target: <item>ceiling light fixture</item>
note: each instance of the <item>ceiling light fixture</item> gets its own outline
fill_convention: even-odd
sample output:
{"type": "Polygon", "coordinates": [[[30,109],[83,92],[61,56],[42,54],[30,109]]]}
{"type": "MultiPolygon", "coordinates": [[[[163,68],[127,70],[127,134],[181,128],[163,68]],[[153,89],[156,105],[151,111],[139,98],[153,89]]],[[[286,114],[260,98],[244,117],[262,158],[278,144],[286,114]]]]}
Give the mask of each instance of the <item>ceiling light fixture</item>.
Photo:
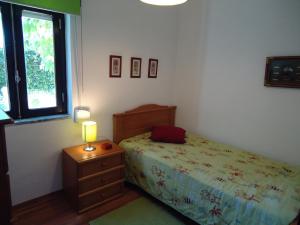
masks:
{"type": "Polygon", "coordinates": [[[153,5],[162,6],[168,6],[179,5],[187,2],[189,0],[139,0],[142,2],[153,5]]]}

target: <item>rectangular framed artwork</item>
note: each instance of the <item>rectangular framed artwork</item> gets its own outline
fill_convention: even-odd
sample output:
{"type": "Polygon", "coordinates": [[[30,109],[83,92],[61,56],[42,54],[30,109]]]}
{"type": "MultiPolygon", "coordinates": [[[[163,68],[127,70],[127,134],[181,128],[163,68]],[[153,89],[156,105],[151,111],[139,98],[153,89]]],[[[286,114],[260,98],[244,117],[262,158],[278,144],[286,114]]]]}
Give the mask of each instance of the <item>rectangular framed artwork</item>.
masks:
{"type": "Polygon", "coordinates": [[[157,78],[158,68],[158,59],[149,59],[148,74],[148,78],[157,78]]]}
{"type": "Polygon", "coordinates": [[[121,78],[122,72],[122,56],[110,55],[110,66],[109,77],[114,78],[121,78]]]}
{"type": "Polygon", "coordinates": [[[132,57],[131,60],[131,70],[130,77],[133,78],[141,78],[141,74],[142,60],[143,59],[139,58],[132,57]]]}
{"type": "Polygon", "coordinates": [[[266,64],[265,81],[265,86],[274,87],[298,88],[300,88],[300,56],[281,56],[277,57],[268,57],[267,60],[266,64]]]}

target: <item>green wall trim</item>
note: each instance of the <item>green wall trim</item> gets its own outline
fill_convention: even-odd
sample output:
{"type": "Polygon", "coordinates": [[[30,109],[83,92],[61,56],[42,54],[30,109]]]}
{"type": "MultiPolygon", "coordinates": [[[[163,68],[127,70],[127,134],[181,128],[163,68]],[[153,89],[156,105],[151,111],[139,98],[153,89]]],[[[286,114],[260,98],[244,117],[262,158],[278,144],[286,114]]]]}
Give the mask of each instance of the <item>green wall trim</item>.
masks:
{"type": "Polygon", "coordinates": [[[71,14],[80,15],[80,0],[6,0],[6,2],[9,2],[24,5],[35,7],[48,10],[71,14]]]}

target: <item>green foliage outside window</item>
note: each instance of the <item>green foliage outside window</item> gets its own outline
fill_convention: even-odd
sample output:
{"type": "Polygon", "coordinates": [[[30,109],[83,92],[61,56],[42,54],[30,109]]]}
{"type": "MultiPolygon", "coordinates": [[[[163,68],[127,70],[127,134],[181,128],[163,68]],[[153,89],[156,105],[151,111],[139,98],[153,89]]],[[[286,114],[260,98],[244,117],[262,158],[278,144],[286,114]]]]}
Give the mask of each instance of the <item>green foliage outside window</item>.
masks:
{"type": "Polygon", "coordinates": [[[55,88],[55,79],[54,72],[42,69],[42,59],[40,55],[34,51],[31,50],[24,53],[26,54],[27,84],[28,90],[35,91],[46,91],[50,92],[54,90],[55,88]]]}
{"type": "Polygon", "coordinates": [[[4,53],[3,49],[0,48],[0,91],[2,87],[6,86],[6,70],[5,66],[6,66],[5,62],[4,53]]]}
{"type": "MultiPolygon", "coordinates": [[[[29,91],[30,90],[45,90],[50,91],[54,89],[55,81],[55,79],[54,72],[49,71],[45,70],[42,69],[42,59],[40,55],[34,51],[27,51],[25,53],[27,57],[26,63],[27,67],[27,75],[28,79],[26,80],[30,82],[27,83],[29,91]]],[[[0,49],[0,89],[6,86],[6,70],[5,65],[6,67],[3,51],[4,50],[0,49]]]]}
{"type": "Polygon", "coordinates": [[[53,27],[52,21],[41,19],[26,17],[26,16],[22,18],[23,32],[25,54],[25,58],[27,81],[27,89],[30,91],[42,91],[53,92],[55,89],[55,79],[54,52],[53,27]]]}
{"type": "Polygon", "coordinates": [[[23,31],[24,45],[27,50],[31,50],[36,52],[42,60],[40,63],[40,69],[53,73],[54,73],[54,55],[53,26],[52,21],[34,18],[26,17],[22,18],[23,31]]]}
{"type": "MultiPolygon", "coordinates": [[[[32,93],[41,97],[43,93],[49,93],[55,94],[55,84],[56,86],[55,77],[54,47],[53,30],[53,25],[51,20],[26,17],[26,16],[22,18],[25,58],[26,72],[27,90],[32,93]]],[[[6,59],[3,48],[0,48],[0,108],[4,108],[3,96],[1,92],[2,88],[7,86],[6,59]]],[[[13,74],[9,74],[10,77],[13,74]]]]}

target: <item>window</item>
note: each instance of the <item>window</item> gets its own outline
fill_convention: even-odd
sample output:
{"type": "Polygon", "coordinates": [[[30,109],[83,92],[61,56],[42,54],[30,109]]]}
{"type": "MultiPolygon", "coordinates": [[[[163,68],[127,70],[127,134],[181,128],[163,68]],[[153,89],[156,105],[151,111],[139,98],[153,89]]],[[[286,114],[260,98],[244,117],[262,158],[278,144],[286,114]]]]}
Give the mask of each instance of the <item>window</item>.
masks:
{"type": "Polygon", "coordinates": [[[7,69],[6,54],[4,36],[2,14],[1,12],[0,15],[0,104],[2,109],[6,111],[10,111],[10,106],[8,88],[8,80],[7,82],[8,76],[7,77],[8,72],[7,69]]]}
{"type": "Polygon", "coordinates": [[[57,13],[36,9],[0,2],[0,104],[0,108],[7,112],[11,116],[16,119],[61,114],[67,113],[66,78],[65,26],[64,21],[64,15],[57,13]]]}

